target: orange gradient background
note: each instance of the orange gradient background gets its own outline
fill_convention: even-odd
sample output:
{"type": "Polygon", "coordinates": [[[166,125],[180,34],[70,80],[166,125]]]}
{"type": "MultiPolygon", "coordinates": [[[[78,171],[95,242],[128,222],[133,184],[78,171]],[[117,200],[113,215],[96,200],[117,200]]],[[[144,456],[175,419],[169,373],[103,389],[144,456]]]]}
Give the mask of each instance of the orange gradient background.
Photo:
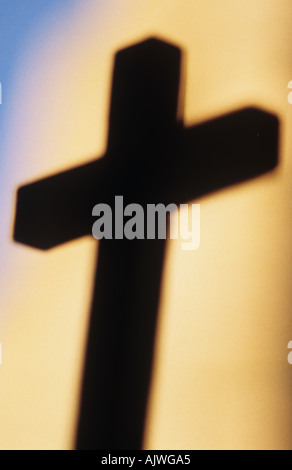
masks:
{"type": "Polygon", "coordinates": [[[292,370],[287,361],[288,343],[292,338],[292,224],[291,215],[292,193],[292,108],[288,101],[288,84],[292,77],[292,5],[290,0],[111,0],[104,2],[85,0],[65,14],[48,18],[36,28],[19,55],[13,78],[14,94],[10,99],[4,147],[5,166],[1,192],[1,221],[0,244],[2,262],[0,337],[4,357],[0,369],[0,449],[71,449],[73,445],[84,351],[97,245],[90,237],[70,243],[45,253],[12,243],[12,232],[16,190],[18,186],[103,155],[106,143],[113,60],[117,50],[154,35],[180,46],[184,52],[185,98],[184,119],[187,126],[245,106],[254,105],[277,114],[281,122],[280,164],[274,173],[195,201],[201,204],[201,246],[196,252],[181,251],[181,240],[169,240],[164,272],[152,389],[149,403],[145,449],[292,449],[292,370]]]}

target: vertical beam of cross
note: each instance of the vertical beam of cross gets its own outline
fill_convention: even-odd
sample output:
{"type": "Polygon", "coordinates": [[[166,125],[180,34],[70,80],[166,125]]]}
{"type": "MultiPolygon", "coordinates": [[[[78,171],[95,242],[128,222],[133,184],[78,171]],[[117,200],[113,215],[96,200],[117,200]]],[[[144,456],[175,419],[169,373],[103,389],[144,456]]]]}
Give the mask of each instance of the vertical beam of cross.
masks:
{"type": "MultiPolygon", "coordinates": [[[[100,202],[110,204],[114,212],[114,197],[122,194],[125,203],[139,203],[145,208],[148,203],[180,204],[219,189],[260,175],[275,168],[277,161],[278,135],[278,121],[275,116],[253,108],[242,110],[213,120],[195,127],[185,128],[178,114],[181,52],[177,47],[156,39],[150,39],[118,52],[115,62],[109,123],[108,149],[104,158],[20,188],[18,194],[14,237],[16,241],[41,249],[47,249],[91,233],[93,207],[100,202]]],[[[144,426],[151,377],[157,317],[165,248],[165,240],[118,240],[101,240],[93,295],[76,445],[76,449],[138,449],[142,447],[144,426]]]]}

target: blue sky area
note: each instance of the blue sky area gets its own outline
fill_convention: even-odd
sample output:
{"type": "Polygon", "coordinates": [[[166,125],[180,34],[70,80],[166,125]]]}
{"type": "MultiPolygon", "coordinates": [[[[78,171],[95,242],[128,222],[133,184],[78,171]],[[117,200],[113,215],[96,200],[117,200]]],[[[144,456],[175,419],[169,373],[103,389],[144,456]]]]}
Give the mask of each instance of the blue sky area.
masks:
{"type": "Polygon", "coordinates": [[[16,62],[24,47],[31,40],[36,27],[40,24],[46,22],[46,17],[50,17],[55,14],[60,15],[68,13],[78,4],[78,0],[0,0],[0,81],[2,85],[2,104],[0,107],[0,174],[3,162],[3,147],[2,143],[5,135],[5,125],[7,114],[9,111],[9,98],[13,92],[13,75],[16,62]]]}

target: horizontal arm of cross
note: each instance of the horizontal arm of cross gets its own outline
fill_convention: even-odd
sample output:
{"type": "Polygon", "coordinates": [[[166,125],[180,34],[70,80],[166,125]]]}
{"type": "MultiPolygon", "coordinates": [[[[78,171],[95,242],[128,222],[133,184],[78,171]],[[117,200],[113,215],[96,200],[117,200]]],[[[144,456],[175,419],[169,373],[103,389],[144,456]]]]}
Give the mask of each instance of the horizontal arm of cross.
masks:
{"type": "Polygon", "coordinates": [[[106,192],[106,183],[108,179],[105,175],[105,163],[103,158],[92,162],[24,186],[18,189],[14,235],[15,241],[39,249],[45,250],[91,233],[92,211],[97,199],[104,201],[106,192]]]}
{"type": "MultiPolygon", "coordinates": [[[[224,188],[259,176],[274,169],[278,165],[279,127],[279,119],[272,114],[255,108],[247,108],[183,130],[182,149],[179,160],[179,165],[176,170],[177,192],[179,202],[186,202],[224,188]]],[[[171,188],[172,194],[175,188],[171,188]]]]}
{"type": "MultiPolygon", "coordinates": [[[[157,203],[167,201],[177,204],[190,201],[227,186],[253,178],[273,169],[277,165],[278,145],[278,120],[275,116],[253,108],[236,112],[182,131],[182,139],[177,165],[167,173],[167,184],[163,185],[162,178],[159,172],[154,178],[159,189],[155,191],[157,203]]],[[[92,233],[92,209],[98,202],[107,202],[109,195],[114,195],[113,173],[120,173],[116,169],[117,165],[108,165],[107,157],[22,187],[18,190],[15,229],[14,236],[15,240],[36,248],[47,249],[92,233]]],[[[121,173],[120,179],[124,179],[121,173]]]]}

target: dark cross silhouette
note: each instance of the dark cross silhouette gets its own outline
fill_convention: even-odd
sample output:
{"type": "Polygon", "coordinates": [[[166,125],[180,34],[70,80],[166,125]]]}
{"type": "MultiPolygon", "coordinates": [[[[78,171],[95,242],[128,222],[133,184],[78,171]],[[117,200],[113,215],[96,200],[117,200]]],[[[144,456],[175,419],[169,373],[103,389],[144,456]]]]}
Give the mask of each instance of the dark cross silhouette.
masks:
{"type": "MultiPolygon", "coordinates": [[[[145,208],[147,203],[185,203],[210,192],[257,176],[274,168],[277,164],[278,120],[272,115],[253,108],[242,110],[190,128],[185,128],[178,112],[181,108],[179,101],[181,52],[178,48],[157,39],[149,39],[117,53],[114,68],[109,126],[108,148],[105,157],[79,167],[22,187],[18,191],[16,220],[14,237],[16,241],[44,250],[91,233],[93,224],[92,209],[97,203],[107,203],[114,209],[114,195],[123,195],[125,204],[138,203],[145,208]]],[[[157,239],[153,240],[102,239],[100,245],[92,305],[76,444],[76,449],[138,449],[142,447],[144,423],[151,377],[157,315],[166,240],[157,239]]]]}

